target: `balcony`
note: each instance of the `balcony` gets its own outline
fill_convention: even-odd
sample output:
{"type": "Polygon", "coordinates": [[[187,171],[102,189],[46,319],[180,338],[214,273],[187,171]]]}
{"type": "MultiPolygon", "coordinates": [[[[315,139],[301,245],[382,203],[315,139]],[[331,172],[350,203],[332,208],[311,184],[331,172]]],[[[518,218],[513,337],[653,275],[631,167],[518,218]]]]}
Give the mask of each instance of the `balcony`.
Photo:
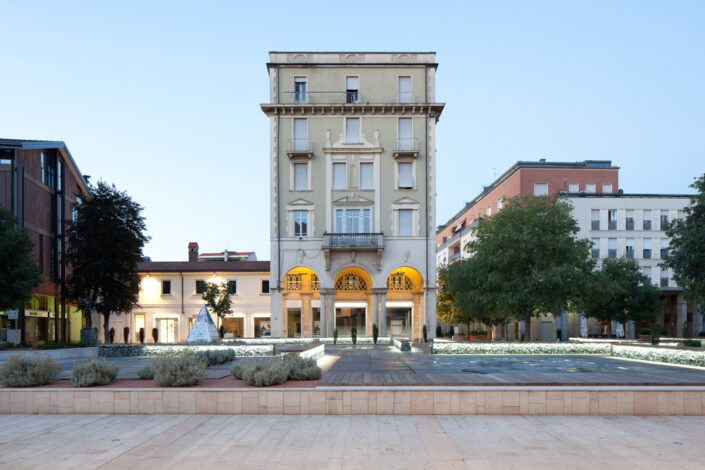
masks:
{"type": "Polygon", "coordinates": [[[393,156],[396,157],[408,156],[406,157],[417,157],[419,153],[419,143],[417,139],[413,138],[404,138],[402,139],[395,139],[394,144],[393,156]]]}
{"type": "Polygon", "coordinates": [[[284,92],[283,104],[358,104],[364,102],[363,97],[359,91],[351,90],[345,90],[347,91],[333,92],[284,92]]]}
{"type": "Polygon", "coordinates": [[[312,145],[311,139],[288,139],[287,154],[289,158],[301,157],[312,158],[313,154],[312,145]]]}
{"type": "Polygon", "coordinates": [[[449,263],[453,263],[460,260],[461,258],[461,252],[456,252],[458,253],[454,253],[450,256],[449,263]]]}
{"type": "Polygon", "coordinates": [[[324,233],[322,247],[326,261],[326,270],[330,270],[330,251],[351,251],[354,262],[355,252],[359,250],[366,251],[376,251],[378,255],[378,270],[381,270],[381,263],[384,246],[384,240],[383,233],[324,233]]]}

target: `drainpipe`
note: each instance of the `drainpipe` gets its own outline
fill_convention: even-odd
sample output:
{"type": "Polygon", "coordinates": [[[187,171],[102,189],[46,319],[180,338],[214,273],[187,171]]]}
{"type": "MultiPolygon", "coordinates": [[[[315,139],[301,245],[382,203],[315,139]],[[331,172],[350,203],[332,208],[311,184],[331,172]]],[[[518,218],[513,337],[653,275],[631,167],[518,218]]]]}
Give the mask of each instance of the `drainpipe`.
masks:
{"type": "MultiPolygon", "coordinates": [[[[276,205],[277,215],[276,213],[277,229],[277,288],[280,293],[281,291],[281,271],[280,242],[281,236],[280,229],[281,223],[280,216],[281,212],[280,207],[280,188],[281,184],[280,179],[280,166],[279,162],[280,146],[280,115],[281,111],[279,106],[277,106],[277,138],[276,156],[275,154],[277,169],[276,182],[277,182],[276,205]]],[[[280,104],[280,68],[277,64],[277,104],[280,104]]]]}
{"type": "MultiPolygon", "coordinates": [[[[425,118],[425,129],[424,127],[426,153],[425,154],[425,191],[424,195],[425,201],[425,256],[426,254],[425,263],[425,274],[426,294],[427,296],[429,285],[428,279],[429,273],[428,261],[429,253],[428,247],[429,243],[429,230],[428,225],[429,219],[428,196],[428,182],[429,160],[428,124],[428,109],[425,118]]],[[[425,92],[425,103],[428,103],[428,88],[427,78],[428,67],[424,70],[425,92]]],[[[428,318],[427,316],[424,323],[428,325],[428,318]]],[[[430,332],[431,336],[435,335],[435,332],[430,332]]],[[[424,307],[424,312],[426,309],[424,305],[424,307]]]]}

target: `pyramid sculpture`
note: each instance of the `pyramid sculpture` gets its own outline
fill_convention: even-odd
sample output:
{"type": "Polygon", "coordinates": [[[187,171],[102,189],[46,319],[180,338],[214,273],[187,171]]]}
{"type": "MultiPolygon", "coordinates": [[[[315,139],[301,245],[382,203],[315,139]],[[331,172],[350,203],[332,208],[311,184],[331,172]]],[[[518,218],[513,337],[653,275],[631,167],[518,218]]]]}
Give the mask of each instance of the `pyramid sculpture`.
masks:
{"type": "Polygon", "coordinates": [[[188,335],[186,342],[189,343],[209,343],[220,340],[219,334],[210,314],[209,313],[205,303],[203,303],[201,308],[188,335]]]}

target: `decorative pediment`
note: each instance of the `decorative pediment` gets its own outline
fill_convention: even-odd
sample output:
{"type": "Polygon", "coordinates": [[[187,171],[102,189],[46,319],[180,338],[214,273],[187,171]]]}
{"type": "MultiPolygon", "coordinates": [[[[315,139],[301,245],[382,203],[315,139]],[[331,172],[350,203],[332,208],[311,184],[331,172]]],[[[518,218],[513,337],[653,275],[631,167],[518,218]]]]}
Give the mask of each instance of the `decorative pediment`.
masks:
{"type": "Polygon", "coordinates": [[[419,202],[407,196],[405,196],[393,202],[392,204],[397,205],[417,205],[420,203],[419,202]]]}
{"type": "Polygon", "coordinates": [[[299,198],[295,200],[288,203],[287,204],[288,207],[307,206],[311,206],[315,203],[306,200],[302,198],[299,198]]]}
{"type": "Polygon", "coordinates": [[[342,132],[339,134],[338,139],[334,142],[330,139],[332,138],[330,128],[326,132],[326,138],[325,145],[322,151],[328,153],[358,153],[362,152],[367,153],[381,153],[383,149],[380,144],[379,139],[379,130],[375,130],[373,139],[373,143],[369,141],[364,133],[360,133],[360,143],[350,143],[345,141],[345,137],[342,132]]]}
{"type": "Polygon", "coordinates": [[[364,205],[371,205],[375,202],[367,198],[361,196],[355,193],[350,194],[343,197],[333,201],[333,205],[357,205],[355,206],[364,205]]]}

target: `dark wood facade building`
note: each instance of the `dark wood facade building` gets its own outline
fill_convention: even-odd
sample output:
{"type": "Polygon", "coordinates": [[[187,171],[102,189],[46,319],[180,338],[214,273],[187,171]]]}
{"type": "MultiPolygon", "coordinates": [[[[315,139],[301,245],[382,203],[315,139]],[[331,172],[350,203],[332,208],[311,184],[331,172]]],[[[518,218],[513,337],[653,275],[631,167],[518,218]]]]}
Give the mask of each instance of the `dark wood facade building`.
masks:
{"type": "Polygon", "coordinates": [[[19,335],[19,339],[31,343],[78,341],[82,318],[78,308],[68,305],[63,294],[63,285],[69,270],[64,255],[67,241],[66,222],[71,220],[74,203],[88,197],[87,186],[65,143],[60,141],[0,139],[0,206],[12,211],[17,220],[17,224],[27,230],[34,244],[34,256],[42,274],[42,283],[33,290],[32,300],[23,306],[18,306],[17,320],[13,319],[15,312],[0,312],[0,335],[5,336],[19,335]]]}

